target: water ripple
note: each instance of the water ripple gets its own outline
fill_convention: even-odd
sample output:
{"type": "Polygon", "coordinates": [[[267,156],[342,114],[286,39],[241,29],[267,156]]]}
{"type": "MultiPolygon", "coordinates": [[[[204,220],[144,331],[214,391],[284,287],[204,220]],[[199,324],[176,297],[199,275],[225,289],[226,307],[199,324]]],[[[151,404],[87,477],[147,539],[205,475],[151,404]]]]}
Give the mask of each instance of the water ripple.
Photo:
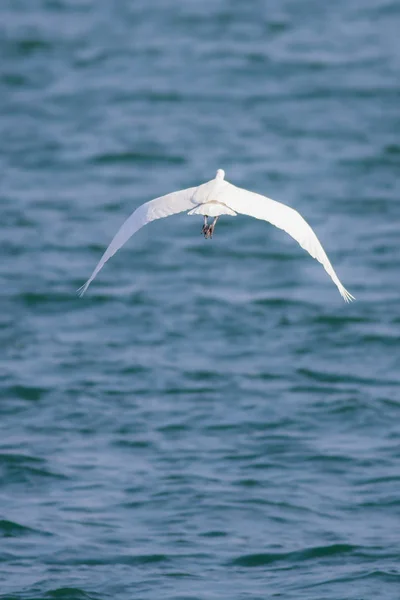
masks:
{"type": "Polygon", "coordinates": [[[399,271],[398,4],[391,0],[326,3],[279,1],[250,3],[231,0],[168,3],[163,0],[109,3],[105,0],[5,0],[0,3],[0,199],[2,208],[0,420],[0,596],[1,600],[175,598],[258,598],[268,596],[313,600],[398,599],[399,443],[399,271]],[[300,212],[313,225],[342,281],[358,299],[346,306],[322,268],[282,231],[246,216],[220,218],[212,241],[201,237],[201,218],[182,215],[148,224],[108,262],[82,300],[75,296],[124,219],[145,200],[210,179],[221,166],[232,183],[281,200],[300,212]]]}

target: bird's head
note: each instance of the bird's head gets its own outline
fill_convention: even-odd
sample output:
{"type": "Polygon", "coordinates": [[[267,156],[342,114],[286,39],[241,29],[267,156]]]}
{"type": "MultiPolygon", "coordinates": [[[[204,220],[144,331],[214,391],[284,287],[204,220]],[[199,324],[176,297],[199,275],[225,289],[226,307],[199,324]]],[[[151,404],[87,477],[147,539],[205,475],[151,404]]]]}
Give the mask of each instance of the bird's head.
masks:
{"type": "Polygon", "coordinates": [[[220,169],[218,169],[216,173],[216,179],[219,180],[223,180],[225,176],[225,174],[224,170],[220,169]]]}

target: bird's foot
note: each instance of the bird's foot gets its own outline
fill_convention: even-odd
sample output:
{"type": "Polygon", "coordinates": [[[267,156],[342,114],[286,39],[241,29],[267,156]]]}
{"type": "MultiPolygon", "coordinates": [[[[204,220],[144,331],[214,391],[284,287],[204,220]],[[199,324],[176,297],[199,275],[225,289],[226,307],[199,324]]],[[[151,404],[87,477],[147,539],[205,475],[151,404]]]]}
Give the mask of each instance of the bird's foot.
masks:
{"type": "Polygon", "coordinates": [[[204,235],[205,239],[212,237],[213,228],[214,224],[210,225],[208,225],[207,219],[208,221],[208,216],[204,216],[204,223],[201,232],[204,235]]]}
{"type": "Polygon", "coordinates": [[[207,238],[207,234],[209,229],[209,226],[207,222],[208,218],[209,217],[205,215],[204,218],[204,223],[201,232],[204,236],[206,238],[207,238]]]}
{"type": "Polygon", "coordinates": [[[211,225],[204,225],[202,229],[202,234],[204,235],[205,239],[209,239],[212,238],[212,237],[214,230],[215,225],[213,224],[211,225]]]}
{"type": "Polygon", "coordinates": [[[207,226],[206,230],[204,231],[204,235],[206,239],[209,238],[211,239],[213,236],[214,230],[219,217],[215,217],[213,222],[211,225],[207,226]]]}
{"type": "Polygon", "coordinates": [[[207,217],[205,215],[204,219],[204,223],[201,232],[204,236],[206,240],[212,238],[216,223],[218,219],[218,217],[216,217],[211,225],[208,225],[207,221],[207,217]]]}

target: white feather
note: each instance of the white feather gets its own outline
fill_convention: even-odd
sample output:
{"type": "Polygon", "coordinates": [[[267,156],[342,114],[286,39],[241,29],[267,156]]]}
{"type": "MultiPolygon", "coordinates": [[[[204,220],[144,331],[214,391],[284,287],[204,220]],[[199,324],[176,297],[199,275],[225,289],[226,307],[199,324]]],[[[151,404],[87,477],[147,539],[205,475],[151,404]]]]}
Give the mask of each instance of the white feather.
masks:
{"type": "Polygon", "coordinates": [[[215,217],[219,216],[224,215],[236,216],[236,212],[224,204],[214,201],[210,201],[198,205],[193,209],[188,212],[188,215],[201,215],[211,217],[215,217]]]}
{"type": "Polygon", "coordinates": [[[197,188],[195,187],[174,192],[150,201],[138,207],[125,221],[117,232],[88,280],[78,291],[79,296],[83,296],[90,284],[108,260],[127,242],[130,237],[146,224],[154,220],[182,212],[188,210],[196,205],[192,200],[193,195],[197,188]]]}
{"type": "Polygon", "coordinates": [[[267,221],[286,232],[293,238],[314,258],[320,262],[338,288],[340,293],[347,303],[355,298],[343,287],[314,231],[297,211],[288,206],[273,200],[265,196],[245,190],[228,183],[229,184],[220,191],[216,199],[226,204],[236,212],[240,214],[244,214],[255,218],[267,221]]]}
{"type": "Polygon", "coordinates": [[[104,265],[126,242],[135,232],[151,221],[185,211],[189,214],[195,214],[211,216],[245,214],[268,222],[285,231],[299,243],[310,255],[321,263],[338,288],[341,295],[348,302],[354,299],[341,283],[315,233],[299,213],[290,207],[266,197],[237,187],[224,180],[225,172],[219,168],[215,178],[199,186],[171,193],[148,202],[137,208],[123,224],[114,237],[88,280],[78,291],[80,297],[84,294],[90,284],[104,265]]]}

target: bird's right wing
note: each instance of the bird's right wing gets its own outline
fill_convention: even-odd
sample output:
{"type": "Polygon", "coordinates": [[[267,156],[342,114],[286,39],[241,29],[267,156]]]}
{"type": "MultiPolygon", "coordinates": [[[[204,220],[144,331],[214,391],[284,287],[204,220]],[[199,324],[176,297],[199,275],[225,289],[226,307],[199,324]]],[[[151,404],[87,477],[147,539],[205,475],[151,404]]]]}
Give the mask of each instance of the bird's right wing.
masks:
{"type": "Polygon", "coordinates": [[[347,303],[355,298],[343,287],[316,235],[312,229],[304,219],[297,211],[286,205],[256,193],[228,184],[218,194],[218,200],[225,203],[229,207],[238,213],[249,215],[255,218],[267,221],[286,232],[300,244],[310,255],[321,263],[338,288],[340,293],[347,303]]]}
{"type": "Polygon", "coordinates": [[[90,284],[104,265],[127,241],[130,237],[146,224],[154,220],[182,212],[192,208],[197,204],[192,199],[197,187],[193,187],[168,194],[150,201],[138,207],[122,225],[114,237],[88,280],[78,291],[79,296],[83,296],[90,284]]]}

